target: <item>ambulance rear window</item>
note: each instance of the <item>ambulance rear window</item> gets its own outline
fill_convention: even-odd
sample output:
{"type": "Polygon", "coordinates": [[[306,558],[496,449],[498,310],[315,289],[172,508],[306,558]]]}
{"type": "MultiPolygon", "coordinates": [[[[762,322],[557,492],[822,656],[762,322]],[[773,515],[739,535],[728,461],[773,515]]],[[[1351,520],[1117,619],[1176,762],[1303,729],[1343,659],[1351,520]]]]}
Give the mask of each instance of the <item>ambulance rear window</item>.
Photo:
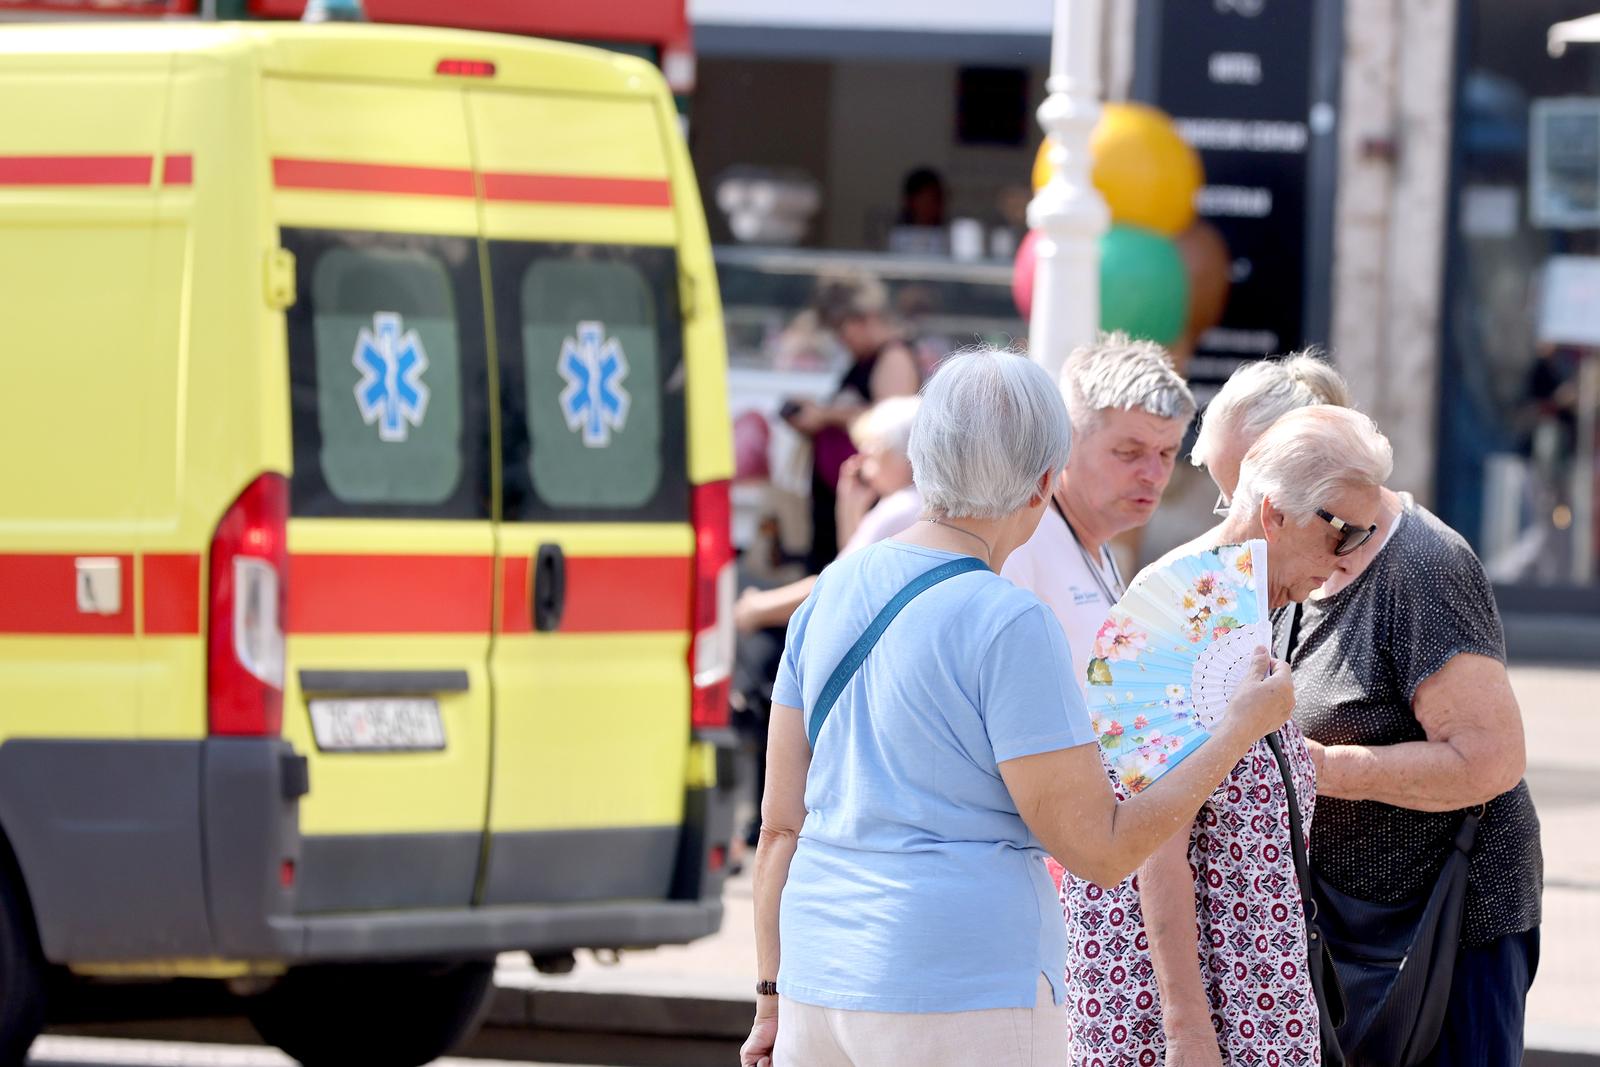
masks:
{"type": "Polygon", "coordinates": [[[664,248],[491,242],[505,455],[506,518],[513,520],[651,521],[684,519],[687,505],[682,339],[674,252],[664,248]]]}
{"type": "Polygon", "coordinates": [[[485,465],[483,361],[476,247],[469,239],[285,231],[285,242],[296,254],[301,296],[289,316],[295,447],[293,499],[295,514],[337,516],[486,517],[487,493],[479,491],[485,465]]]}

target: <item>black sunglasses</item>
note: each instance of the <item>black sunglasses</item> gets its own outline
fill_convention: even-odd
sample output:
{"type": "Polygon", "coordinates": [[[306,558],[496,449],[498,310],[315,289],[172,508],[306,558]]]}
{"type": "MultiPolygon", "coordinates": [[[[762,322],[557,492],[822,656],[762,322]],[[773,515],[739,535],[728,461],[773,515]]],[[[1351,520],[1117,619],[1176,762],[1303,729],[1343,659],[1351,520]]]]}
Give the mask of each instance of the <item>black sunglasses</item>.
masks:
{"type": "Polygon", "coordinates": [[[1335,549],[1335,556],[1343,556],[1353,553],[1365,544],[1376,532],[1379,527],[1375,524],[1365,527],[1353,525],[1335,516],[1322,508],[1317,508],[1315,514],[1328,523],[1340,534],[1340,539],[1335,549]]]}

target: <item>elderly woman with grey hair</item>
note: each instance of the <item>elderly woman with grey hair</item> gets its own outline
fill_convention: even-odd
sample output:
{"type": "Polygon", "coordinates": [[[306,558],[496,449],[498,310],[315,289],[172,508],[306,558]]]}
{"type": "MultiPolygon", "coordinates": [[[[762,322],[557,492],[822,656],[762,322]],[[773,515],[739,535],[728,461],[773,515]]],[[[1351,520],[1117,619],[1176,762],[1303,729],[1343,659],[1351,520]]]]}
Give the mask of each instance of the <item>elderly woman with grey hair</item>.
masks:
{"type": "MultiPolygon", "coordinates": [[[[1162,845],[1139,869],[1137,878],[1108,890],[1068,877],[1062,887],[1069,936],[1069,1009],[1072,1027],[1071,1064],[1164,1063],[1170,1067],[1267,1064],[1302,1067],[1320,1062],[1320,1024],[1307,965],[1307,936],[1288,829],[1289,800],[1284,776],[1270,744],[1263,739],[1223,777],[1194,820],[1162,845]]],[[[1303,601],[1331,576],[1349,568],[1359,535],[1377,521],[1393,459],[1389,444],[1365,416],[1344,408],[1318,406],[1295,411],[1273,423],[1250,448],[1242,463],[1231,509],[1222,524],[1150,567],[1190,553],[1260,538],[1268,543],[1266,585],[1272,609],[1303,601]]],[[[1299,808],[1309,827],[1317,786],[1311,748],[1291,723],[1278,732],[1299,808]]]]}
{"type": "Polygon", "coordinates": [[[1272,423],[1292,409],[1313,405],[1352,406],[1348,386],[1340,374],[1314,348],[1283,357],[1250,362],[1237,369],[1206,407],[1190,458],[1193,465],[1205,467],[1220,489],[1216,513],[1224,516],[1239,476],[1240,465],[1248,449],[1272,423]]]}
{"type": "Polygon", "coordinates": [[[758,1013],[740,1058],[743,1066],[1058,1065],[1065,1056],[1063,937],[1043,861],[1046,850],[1086,877],[1115,884],[1192,816],[1217,780],[1264,734],[1287,720],[1293,688],[1285,670],[1261,649],[1218,734],[1152,788],[1119,805],[1105,776],[1060,628],[1037,598],[998,576],[1003,561],[1036,527],[1069,446],[1068,418],[1054,386],[1039,367],[1011,353],[984,350],[951,358],[928,385],[911,433],[911,461],[926,512],[911,529],[830,565],[793,619],[774,695],[763,823],[754,874],[758,1013]]]}
{"type": "MultiPolygon", "coordinates": [[[[1520,711],[1506,672],[1503,632],[1493,594],[1480,562],[1461,537],[1408,495],[1381,487],[1372,498],[1316,500],[1306,531],[1335,545],[1338,562],[1317,594],[1276,621],[1294,667],[1299,702],[1294,718],[1309,740],[1317,772],[1317,832],[1311,836],[1311,857],[1325,900],[1350,913],[1369,910],[1360,902],[1422,910],[1472,812],[1476,814],[1476,841],[1468,853],[1464,908],[1453,974],[1444,1019],[1427,1064],[1514,1067],[1522,1062],[1525,998],[1538,964],[1543,872],[1539,820],[1524,780],[1525,748],[1520,711]]],[[[1293,436],[1335,409],[1311,408],[1284,416],[1268,434],[1293,436]]],[[[1318,468],[1311,458],[1290,454],[1284,481],[1314,487],[1318,468]]],[[[1367,420],[1352,416],[1358,423],[1339,449],[1348,451],[1382,438],[1367,420]]],[[[1411,1047],[1427,1050],[1432,1034],[1421,1034],[1411,1047]]]]}

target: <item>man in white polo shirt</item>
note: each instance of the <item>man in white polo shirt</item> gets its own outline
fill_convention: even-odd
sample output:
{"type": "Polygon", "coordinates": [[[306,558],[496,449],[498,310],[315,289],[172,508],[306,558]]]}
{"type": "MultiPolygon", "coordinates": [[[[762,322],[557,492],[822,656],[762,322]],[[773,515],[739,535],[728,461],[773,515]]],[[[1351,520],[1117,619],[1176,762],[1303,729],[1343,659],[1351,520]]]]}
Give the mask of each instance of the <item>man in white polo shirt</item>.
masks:
{"type": "Polygon", "coordinates": [[[1039,597],[1059,619],[1071,651],[1075,680],[1083,688],[1094,635],[1126,587],[1108,543],[1119,533],[1145,525],[1155,511],[1172,473],[1182,441],[1197,407],[1162,346],[1114,332],[1069,354],[1059,382],[1071,421],[1072,437],[1069,461],[1056,480],[1052,502],[1033,537],[1008,557],[1001,574],[1039,597]]]}

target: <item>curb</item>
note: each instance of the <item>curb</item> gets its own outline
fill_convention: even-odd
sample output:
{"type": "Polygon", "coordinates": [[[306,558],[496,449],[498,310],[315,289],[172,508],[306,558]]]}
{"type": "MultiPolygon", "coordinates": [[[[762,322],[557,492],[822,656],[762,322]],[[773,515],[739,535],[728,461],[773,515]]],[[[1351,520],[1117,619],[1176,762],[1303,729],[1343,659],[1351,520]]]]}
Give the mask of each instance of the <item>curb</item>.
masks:
{"type": "Polygon", "coordinates": [[[675,1038],[703,1038],[742,1041],[748,1034],[755,1007],[754,1001],[656,994],[561,991],[498,986],[483,1025],[491,1027],[606,1033],[675,1038]]]}
{"type": "MultiPolygon", "coordinates": [[[[497,988],[484,1027],[582,1033],[606,1033],[644,1037],[741,1041],[747,1036],[755,1008],[754,1000],[684,996],[656,993],[633,993],[536,989],[501,986],[497,988]]],[[[1600,1028],[1533,1026],[1528,1029],[1523,1067],[1600,1067],[1600,1028]]]]}

